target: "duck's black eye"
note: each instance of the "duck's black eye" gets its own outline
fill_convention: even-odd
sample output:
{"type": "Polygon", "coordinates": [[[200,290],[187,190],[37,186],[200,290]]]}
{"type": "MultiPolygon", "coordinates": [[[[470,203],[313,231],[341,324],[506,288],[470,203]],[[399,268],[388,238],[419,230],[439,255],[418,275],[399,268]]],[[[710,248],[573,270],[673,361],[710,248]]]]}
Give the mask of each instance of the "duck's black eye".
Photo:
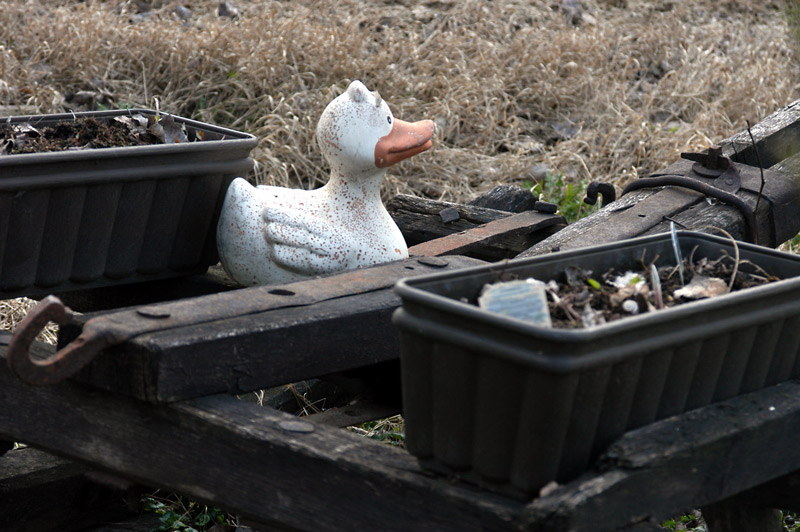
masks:
{"type": "Polygon", "coordinates": [[[391,116],[387,116],[387,120],[388,124],[392,124],[392,118],[391,116]]]}

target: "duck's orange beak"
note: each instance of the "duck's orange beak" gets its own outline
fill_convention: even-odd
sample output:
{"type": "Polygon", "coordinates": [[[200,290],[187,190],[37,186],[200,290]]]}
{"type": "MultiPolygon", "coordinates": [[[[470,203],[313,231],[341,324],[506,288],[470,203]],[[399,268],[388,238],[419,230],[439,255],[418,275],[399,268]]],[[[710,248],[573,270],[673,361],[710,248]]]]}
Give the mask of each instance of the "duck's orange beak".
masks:
{"type": "Polygon", "coordinates": [[[432,138],[435,127],[434,122],[430,120],[424,120],[412,123],[395,118],[391,132],[379,140],[375,147],[375,165],[379,168],[386,168],[412,156],[427,150],[432,146],[432,138]]]}

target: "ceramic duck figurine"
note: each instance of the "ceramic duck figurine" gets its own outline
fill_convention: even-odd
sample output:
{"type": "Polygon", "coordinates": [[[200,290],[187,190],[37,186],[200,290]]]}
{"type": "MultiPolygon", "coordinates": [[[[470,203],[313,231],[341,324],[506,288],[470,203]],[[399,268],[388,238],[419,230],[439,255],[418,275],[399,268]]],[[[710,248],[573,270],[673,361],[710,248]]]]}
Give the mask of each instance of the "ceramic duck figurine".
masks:
{"type": "Polygon", "coordinates": [[[270,186],[254,187],[242,178],[235,179],[227,190],[217,229],[217,242],[222,265],[230,277],[242,285],[275,284],[291,282],[333,272],[407,258],[408,250],[402,234],[382,204],[379,191],[387,167],[431,148],[434,123],[429,120],[410,123],[394,118],[387,104],[376,93],[372,93],[359,81],[353,81],[344,93],[333,100],[323,112],[316,130],[318,144],[332,170],[326,186],[311,191],[270,186]]]}

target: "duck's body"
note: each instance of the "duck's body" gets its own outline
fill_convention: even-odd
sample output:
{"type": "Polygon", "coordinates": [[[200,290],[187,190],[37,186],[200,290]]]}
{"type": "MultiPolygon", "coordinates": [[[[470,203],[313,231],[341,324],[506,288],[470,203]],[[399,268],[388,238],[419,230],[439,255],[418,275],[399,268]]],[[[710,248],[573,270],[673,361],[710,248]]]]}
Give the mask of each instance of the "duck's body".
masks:
{"type": "Polygon", "coordinates": [[[317,130],[318,142],[332,169],[329,181],[324,187],[310,191],[269,186],[253,187],[241,177],[233,181],[226,194],[217,231],[218,248],[223,266],[230,277],[242,285],[287,283],[333,272],[406,258],[408,251],[403,236],[381,202],[380,189],[387,166],[430,148],[434,125],[428,120],[410,124],[393,118],[387,104],[356,80],[327,107],[320,120],[317,130]]]}

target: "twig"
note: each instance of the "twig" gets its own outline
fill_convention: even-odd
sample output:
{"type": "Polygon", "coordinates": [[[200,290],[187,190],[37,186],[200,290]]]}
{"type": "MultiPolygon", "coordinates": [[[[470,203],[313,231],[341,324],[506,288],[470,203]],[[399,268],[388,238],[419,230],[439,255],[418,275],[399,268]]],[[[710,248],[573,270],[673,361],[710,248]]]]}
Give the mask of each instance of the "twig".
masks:
{"type": "MultiPolygon", "coordinates": [[[[723,229],[718,227],[711,226],[711,228],[715,229],[721,232],[729,238],[732,242],[734,249],[735,254],[734,259],[734,265],[732,274],[729,282],[728,291],[732,291],[732,290],[738,270],[740,261],[740,257],[738,245],[734,237],[730,233],[723,229]]],[[[749,130],[749,123],[748,128],[749,130]]]]}
{"type": "Polygon", "coordinates": [[[695,253],[699,246],[695,245],[692,249],[689,256],[687,261],[687,265],[693,274],[695,273],[694,263],[693,258],[695,253]]]}
{"type": "Polygon", "coordinates": [[[656,308],[660,310],[664,308],[662,289],[658,271],[654,263],[651,263],[650,267],[651,281],[655,302],[656,308]]]}
{"type": "Polygon", "coordinates": [[[548,289],[547,290],[553,300],[554,304],[563,311],[572,322],[577,322],[581,320],[581,316],[568,304],[552,290],[548,289]]]}

